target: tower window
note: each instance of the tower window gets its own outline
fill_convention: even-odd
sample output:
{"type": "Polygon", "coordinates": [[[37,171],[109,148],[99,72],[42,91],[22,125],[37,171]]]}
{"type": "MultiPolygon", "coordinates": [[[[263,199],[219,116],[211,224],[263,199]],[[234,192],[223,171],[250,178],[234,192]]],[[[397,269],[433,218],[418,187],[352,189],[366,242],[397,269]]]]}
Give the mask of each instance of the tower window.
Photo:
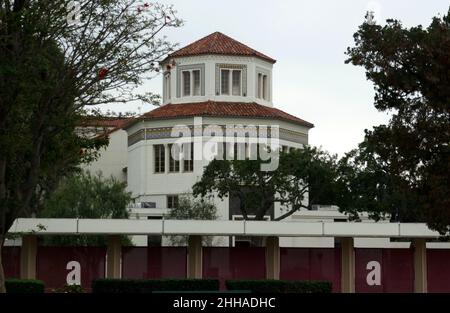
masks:
{"type": "Polygon", "coordinates": [[[184,71],[182,72],[183,82],[183,96],[190,96],[191,94],[191,83],[190,78],[191,80],[191,75],[190,71],[184,71]]]}
{"type": "Polygon", "coordinates": [[[154,159],[155,173],[164,173],[165,171],[165,146],[163,145],[154,145],[154,159]]]}
{"type": "Polygon", "coordinates": [[[164,100],[166,101],[170,99],[171,97],[171,90],[170,77],[170,73],[167,73],[164,77],[164,100]]]}
{"type": "Polygon", "coordinates": [[[228,95],[239,96],[241,95],[242,85],[242,70],[228,69],[221,69],[221,94],[224,95],[228,95]]]}
{"type": "Polygon", "coordinates": [[[229,85],[230,83],[229,74],[230,76],[230,70],[226,69],[222,69],[221,72],[221,94],[224,95],[229,95],[230,93],[229,85]]]}
{"type": "Polygon", "coordinates": [[[263,73],[258,73],[257,82],[257,98],[267,100],[269,100],[268,81],[268,75],[262,74],[263,73]]]}
{"type": "Polygon", "coordinates": [[[200,94],[200,70],[194,70],[193,72],[192,70],[193,80],[193,95],[195,96],[199,96],[200,94]]]}
{"type": "Polygon", "coordinates": [[[240,96],[241,94],[241,71],[239,70],[233,70],[232,75],[232,95],[240,96]]]}

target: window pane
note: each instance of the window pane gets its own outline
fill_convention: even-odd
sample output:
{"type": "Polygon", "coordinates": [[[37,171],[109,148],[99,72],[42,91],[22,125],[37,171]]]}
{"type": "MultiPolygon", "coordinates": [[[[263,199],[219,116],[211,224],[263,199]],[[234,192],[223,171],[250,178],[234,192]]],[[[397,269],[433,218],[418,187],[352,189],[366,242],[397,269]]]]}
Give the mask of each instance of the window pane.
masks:
{"type": "Polygon", "coordinates": [[[229,87],[229,80],[230,70],[222,70],[221,73],[221,94],[225,94],[228,95],[230,94],[229,87]]]}
{"type": "Polygon", "coordinates": [[[241,71],[238,71],[234,70],[232,76],[232,94],[235,95],[240,95],[241,93],[241,71]]]}
{"type": "Polygon", "coordinates": [[[165,100],[169,100],[171,98],[170,83],[170,74],[167,74],[165,77],[165,89],[164,98],[165,100]]]}
{"type": "Polygon", "coordinates": [[[268,98],[267,81],[267,75],[264,75],[263,78],[263,89],[262,93],[263,99],[267,100],[268,98]]]}
{"type": "Polygon", "coordinates": [[[157,173],[161,173],[165,171],[165,149],[164,145],[155,145],[154,148],[154,158],[155,172],[157,173]]]}
{"type": "Polygon", "coordinates": [[[194,144],[192,143],[185,143],[183,148],[184,164],[184,171],[187,172],[191,172],[193,171],[194,151],[194,144]]]}
{"type": "Polygon", "coordinates": [[[196,96],[200,95],[200,72],[199,70],[195,70],[191,73],[193,73],[193,95],[196,96]]]}
{"type": "Polygon", "coordinates": [[[259,73],[258,76],[258,84],[257,97],[260,98],[261,98],[262,92],[262,74],[259,73]]]}
{"type": "Polygon", "coordinates": [[[179,154],[179,145],[175,145],[171,144],[169,146],[169,172],[179,172],[180,167],[179,154]],[[175,158],[176,155],[178,159],[175,158]]]}
{"type": "Polygon", "coordinates": [[[190,72],[188,71],[183,71],[183,95],[185,96],[189,96],[190,94],[190,72]]]}
{"type": "Polygon", "coordinates": [[[170,209],[177,208],[178,206],[178,196],[174,195],[170,196],[167,196],[167,207],[170,209]]]}

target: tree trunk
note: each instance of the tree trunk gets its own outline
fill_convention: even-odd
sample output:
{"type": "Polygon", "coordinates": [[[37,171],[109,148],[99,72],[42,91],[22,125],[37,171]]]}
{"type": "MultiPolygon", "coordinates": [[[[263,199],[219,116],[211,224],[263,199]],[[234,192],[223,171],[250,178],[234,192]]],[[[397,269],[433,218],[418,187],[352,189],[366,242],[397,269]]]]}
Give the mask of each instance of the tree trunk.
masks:
{"type": "Polygon", "coordinates": [[[5,282],[5,276],[3,268],[2,253],[4,242],[4,236],[2,235],[0,235],[0,294],[2,293],[6,293],[5,282]]]}

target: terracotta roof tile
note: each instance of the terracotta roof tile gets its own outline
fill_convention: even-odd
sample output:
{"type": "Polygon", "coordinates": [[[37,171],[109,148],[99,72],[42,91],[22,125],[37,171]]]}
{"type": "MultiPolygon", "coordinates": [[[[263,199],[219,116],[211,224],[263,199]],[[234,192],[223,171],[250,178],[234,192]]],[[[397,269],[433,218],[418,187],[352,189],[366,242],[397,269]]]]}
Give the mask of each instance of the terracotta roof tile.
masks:
{"type": "Polygon", "coordinates": [[[219,32],[215,32],[188,45],[170,54],[166,59],[173,57],[178,57],[210,54],[221,55],[253,56],[263,59],[271,63],[275,63],[276,60],[251,48],[240,42],[219,32]]]}
{"type": "Polygon", "coordinates": [[[89,127],[99,127],[116,128],[120,128],[124,126],[130,119],[131,118],[117,117],[98,117],[92,116],[94,117],[87,116],[81,121],[80,126],[89,127]]]}
{"type": "Polygon", "coordinates": [[[146,113],[127,124],[124,128],[128,127],[140,120],[163,119],[167,119],[200,116],[227,117],[242,117],[283,120],[311,128],[315,126],[314,125],[297,117],[275,108],[265,106],[252,102],[253,103],[237,102],[222,102],[208,101],[206,102],[176,104],[168,104],[157,108],[151,111],[146,113]]]}

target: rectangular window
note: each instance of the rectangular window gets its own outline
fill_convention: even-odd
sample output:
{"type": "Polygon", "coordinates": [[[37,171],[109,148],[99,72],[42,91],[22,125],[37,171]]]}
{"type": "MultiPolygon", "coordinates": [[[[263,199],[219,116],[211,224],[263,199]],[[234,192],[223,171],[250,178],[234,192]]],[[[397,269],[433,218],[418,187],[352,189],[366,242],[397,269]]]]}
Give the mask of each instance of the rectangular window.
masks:
{"type": "Polygon", "coordinates": [[[267,75],[263,75],[262,90],[262,96],[264,100],[268,100],[268,96],[267,83],[267,75]]]}
{"type": "Polygon", "coordinates": [[[183,82],[183,96],[190,96],[191,94],[191,86],[190,77],[191,75],[190,71],[184,71],[182,72],[183,82]]]}
{"type": "Polygon", "coordinates": [[[239,96],[241,95],[241,71],[239,70],[234,70],[232,74],[232,95],[239,96]]]}
{"type": "Polygon", "coordinates": [[[282,152],[287,153],[288,151],[288,146],[283,145],[282,148],[282,152]]]}
{"type": "Polygon", "coordinates": [[[221,94],[225,95],[229,95],[230,93],[230,85],[229,87],[230,81],[230,70],[226,69],[222,69],[221,72],[221,94]]]}
{"type": "Polygon", "coordinates": [[[194,157],[194,143],[184,143],[183,146],[184,167],[184,172],[191,172],[193,171],[194,157]]]}
{"type": "Polygon", "coordinates": [[[170,77],[170,73],[169,73],[165,75],[165,84],[164,100],[166,101],[170,99],[171,98],[170,77]]]}
{"type": "Polygon", "coordinates": [[[178,144],[172,145],[174,144],[171,144],[168,146],[169,150],[169,172],[179,172],[180,170],[179,151],[179,146],[178,144]]]}
{"type": "Polygon", "coordinates": [[[257,84],[258,82],[257,94],[257,98],[261,98],[262,92],[262,74],[260,73],[259,72],[257,80],[258,78],[257,84]]]}
{"type": "Polygon", "coordinates": [[[193,72],[192,70],[193,80],[193,95],[195,96],[199,96],[200,94],[200,70],[194,70],[193,72]]]}
{"type": "Polygon", "coordinates": [[[168,195],[167,198],[167,208],[169,209],[173,209],[178,207],[179,202],[178,195],[168,195]]]}
{"type": "Polygon", "coordinates": [[[163,145],[154,145],[154,159],[155,173],[164,173],[165,171],[165,146],[163,145]]]}

